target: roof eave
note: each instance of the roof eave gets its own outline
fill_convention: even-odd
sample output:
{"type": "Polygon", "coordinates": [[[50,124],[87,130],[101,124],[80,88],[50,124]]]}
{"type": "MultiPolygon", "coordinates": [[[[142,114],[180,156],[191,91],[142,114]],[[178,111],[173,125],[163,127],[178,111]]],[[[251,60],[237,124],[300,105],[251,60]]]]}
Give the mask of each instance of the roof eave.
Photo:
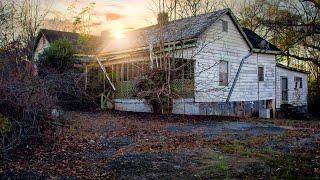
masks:
{"type": "Polygon", "coordinates": [[[40,30],[36,38],[36,40],[34,46],[33,51],[35,51],[42,36],[44,36],[44,35],[41,30],[40,30]]]}
{"type": "Polygon", "coordinates": [[[131,49],[121,50],[117,51],[117,50],[109,52],[99,54],[98,56],[100,57],[113,55],[117,55],[125,53],[129,53],[143,51],[149,50],[149,48],[147,47],[141,47],[137,48],[133,48],[131,49]]]}
{"type": "Polygon", "coordinates": [[[297,72],[309,75],[311,73],[303,70],[302,70],[291,67],[290,67],[277,63],[276,66],[280,68],[282,68],[288,70],[297,72]]]}
{"type": "Polygon", "coordinates": [[[265,50],[254,48],[253,47],[253,52],[256,53],[272,54],[277,55],[281,55],[281,51],[271,50],[265,50]]]}
{"type": "Polygon", "coordinates": [[[250,50],[254,50],[252,43],[250,41],[247,36],[244,32],[238,21],[233,13],[229,8],[228,10],[225,14],[229,13],[229,14],[231,18],[235,24],[237,28],[238,29],[245,40],[250,48],[250,50]]]}
{"type": "MultiPolygon", "coordinates": [[[[142,51],[149,51],[150,49],[150,47],[148,46],[143,46],[139,47],[130,49],[122,50],[117,50],[104,53],[100,53],[98,56],[100,57],[113,55],[117,55],[125,53],[139,52],[142,51]]],[[[175,42],[181,41],[191,41],[196,40],[199,38],[197,37],[189,37],[191,38],[176,40],[175,42]]],[[[166,42],[165,45],[175,43],[173,42],[175,41],[168,41],[170,42],[166,42]]]]}

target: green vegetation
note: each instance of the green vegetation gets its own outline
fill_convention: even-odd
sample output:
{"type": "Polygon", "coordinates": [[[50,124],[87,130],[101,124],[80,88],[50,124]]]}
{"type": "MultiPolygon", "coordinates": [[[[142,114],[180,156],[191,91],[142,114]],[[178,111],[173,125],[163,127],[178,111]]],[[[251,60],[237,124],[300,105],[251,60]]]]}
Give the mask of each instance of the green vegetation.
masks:
{"type": "Polygon", "coordinates": [[[226,156],[222,153],[209,153],[209,157],[201,160],[200,164],[202,164],[197,171],[198,172],[194,175],[199,178],[203,177],[207,177],[206,178],[210,177],[214,178],[215,177],[220,177],[218,178],[224,177],[228,177],[229,173],[228,174],[229,168],[228,161],[226,156]]]}
{"type": "Polygon", "coordinates": [[[74,55],[77,51],[73,45],[69,40],[64,38],[65,39],[60,39],[52,43],[51,46],[42,53],[39,59],[40,63],[40,68],[43,66],[55,69],[61,72],[62,72],[71,68],[73,68],[75,61],[74,55]]]}
{"type": "Polygon", "coordinates": [[[138,84],[137,87],[139,93],[138,94],[139,97],[147,99],[153,107],[154,113],[158,113],[165,114],[171,113],[172,109],[172,92],[170,86],[168,82],[167,71],[163,69],[157,68],[159,69],[153,69],[149,71],[148,72],[145,77],[142,78],[138,84]]]}
{"type": "Polygon", "coordinates": [[[230,155],[234,155],[246,158],[246,157],[251,158],[258,159],[266,163],[271,169],[271,177],[281,178],[285,178],[306,177],[312,178],[318,170],[319,163],[317,165],[315,158],[317,154],[311,154],[307,152],[301,152],[298,150],[291,152],[285,152],[274,149],[270,147],[261,148],[261,144],[262,145],[273,140],[281,141],[290,136],[285,134],[281,136],[275,136],[271,138],[267,136],[254,136],[246,140],[242,141],[238,140],[228,141],[223,141],[217,144],[219,148],[222,152],[230,155]]]}
{"type": "MultiPolygon", "coordinates": [[[[278,178],[283,178],[288,179],[294,178],[298,176],[308,178],[317,178],[313,176],[316,172],[318,166],[313,160],[314,157],[310,156],[310,154],[296,153],[293,154],[289,153],[284,153],[272,151],[273,152],[269,151],[271,152],[267,153],[256,154],[257,157],[265,161],[272,169],[276,170],[273,175],[274,176],[278,178]]],[[[318,178],[320,177],[319,175],[318,178]]]]}
{"type": "Polygon", "coordinates": [[[188,79],[175,79],[171,82],[172,90],[178,95],[176,96],[181,96],[186,98],[190,97],[194,97],[194,91],[195,89],[194,84],[194,80],[188,79]]]}
{"type": "Polygon", "coordinates": [[[123,82],[117,82],[116,85],[117,92],[116,90],[115,98],[117,98],[122,99],[135,97],[137,93],[137,90],[135,86],[134,82],[130,81],[121,81],[123,82]]]}
{"type": "Polygon", "coordinates": [[[0,114],[0,132],[3,133],[7,133],[11,132],[11,120],[10,122],[9,118],[5,117],[4,115],[0,114]]]}

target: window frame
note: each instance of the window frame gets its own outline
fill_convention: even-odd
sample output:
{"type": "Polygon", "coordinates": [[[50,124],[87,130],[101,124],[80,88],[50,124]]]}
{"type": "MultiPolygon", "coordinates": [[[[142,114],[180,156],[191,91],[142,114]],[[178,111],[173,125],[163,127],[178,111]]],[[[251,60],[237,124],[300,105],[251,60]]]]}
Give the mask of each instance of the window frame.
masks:
{"type": "Polygon", "coordinates": [[[229,65],[229,61],[225,60],[220,60],[219,63],[219,72],[218,70],[219,74],[219,80],[218,83],[219,81],[219,86],[224,87],[230,86],[229,85],[229,76],[230,72],[229,65]],[[221,78],[221,72],[222,74],[221,69],[221,63],[224,62],[226,63],[227,70],[226,75],[226,80],[225,84],[224,82],[220,80],[221,78]]]}
{"type": "Polygon", "coordinates": [[[194,78],[194,65],[195,61],[191,59],[175,59],[171,62],[173,62],[173,68],[176,69],[182,66],[185,66],[179,70],[174,72],[174,79],[180,79],[193,80],[194,78]]]}
{"type": "Polygon", "coordinates": [[[228,21],[222,20],[221,19],[222,25],[222,32],[228,32],[229,26],[228,25],[228,21]]]}
{"type": "Polygon", "coordinates": [[[264,66],[258,66],[258,81],[260,82],[264,82],[265,80],[265,70],[264,66]],[[261,68],[262,70],[262,76],[259,75],[261,75],[260,70],[261,68]]]}
{"type": "Polygon", "coordinates": [[[303,82],[302,84],[303,80],[302,77],[295,76],[294,79],[295,84],[295,88],[293,89],[302,89],[303,87],[303,82]],[[299,85],[296,83],[301,83],[299,85]]]}

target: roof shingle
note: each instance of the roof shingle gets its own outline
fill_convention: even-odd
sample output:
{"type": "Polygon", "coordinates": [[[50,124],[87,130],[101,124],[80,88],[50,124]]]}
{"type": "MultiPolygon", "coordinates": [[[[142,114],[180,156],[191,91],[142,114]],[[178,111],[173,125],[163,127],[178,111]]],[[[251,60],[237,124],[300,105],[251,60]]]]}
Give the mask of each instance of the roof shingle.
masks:
{"type": "MultiPolygon", "coordinates": [[[[264,50],[264,48],[263,48],[259,45],[261,41],[266,40],[251,30],[247,28],[243,28],[243,30],[246,35],[251,43],[253,47],[253,48],[258,49],[264,50]]],[[[267,41],[269,45],[268,44],[268,49],[266,50],[277,51],[282,51],[274,45],[267,41]]]]}
{"type": "Polygon", "coordinates": [[[186,18],[170,22],[160,29],[159,25],[155,25],[139,29],[126,33],[126,37],[120,40],[118,39],[109,39],[106,44],[103,52],[111,52],[131,49],[136,48],[149,46],[149,44],[156,44],[160,42],[160,40],[166,42],[196,38],[200,35],[211,25],[223,15],[229,11],[229,9],[224,9],[213,12],[186,18]]]}

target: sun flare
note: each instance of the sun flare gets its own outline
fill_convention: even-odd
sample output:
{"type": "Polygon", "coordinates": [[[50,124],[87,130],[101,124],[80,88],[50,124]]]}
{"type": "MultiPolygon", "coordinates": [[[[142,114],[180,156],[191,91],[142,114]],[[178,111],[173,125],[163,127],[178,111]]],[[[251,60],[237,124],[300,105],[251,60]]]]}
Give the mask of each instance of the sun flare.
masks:
{"type": "Polygon", "coordinates": [[[125,35],[123,30],[119,29],[115,30],[114,29],[113,36],[114,37],[117,39],[121,39],[125,38],[125,35]]]}

